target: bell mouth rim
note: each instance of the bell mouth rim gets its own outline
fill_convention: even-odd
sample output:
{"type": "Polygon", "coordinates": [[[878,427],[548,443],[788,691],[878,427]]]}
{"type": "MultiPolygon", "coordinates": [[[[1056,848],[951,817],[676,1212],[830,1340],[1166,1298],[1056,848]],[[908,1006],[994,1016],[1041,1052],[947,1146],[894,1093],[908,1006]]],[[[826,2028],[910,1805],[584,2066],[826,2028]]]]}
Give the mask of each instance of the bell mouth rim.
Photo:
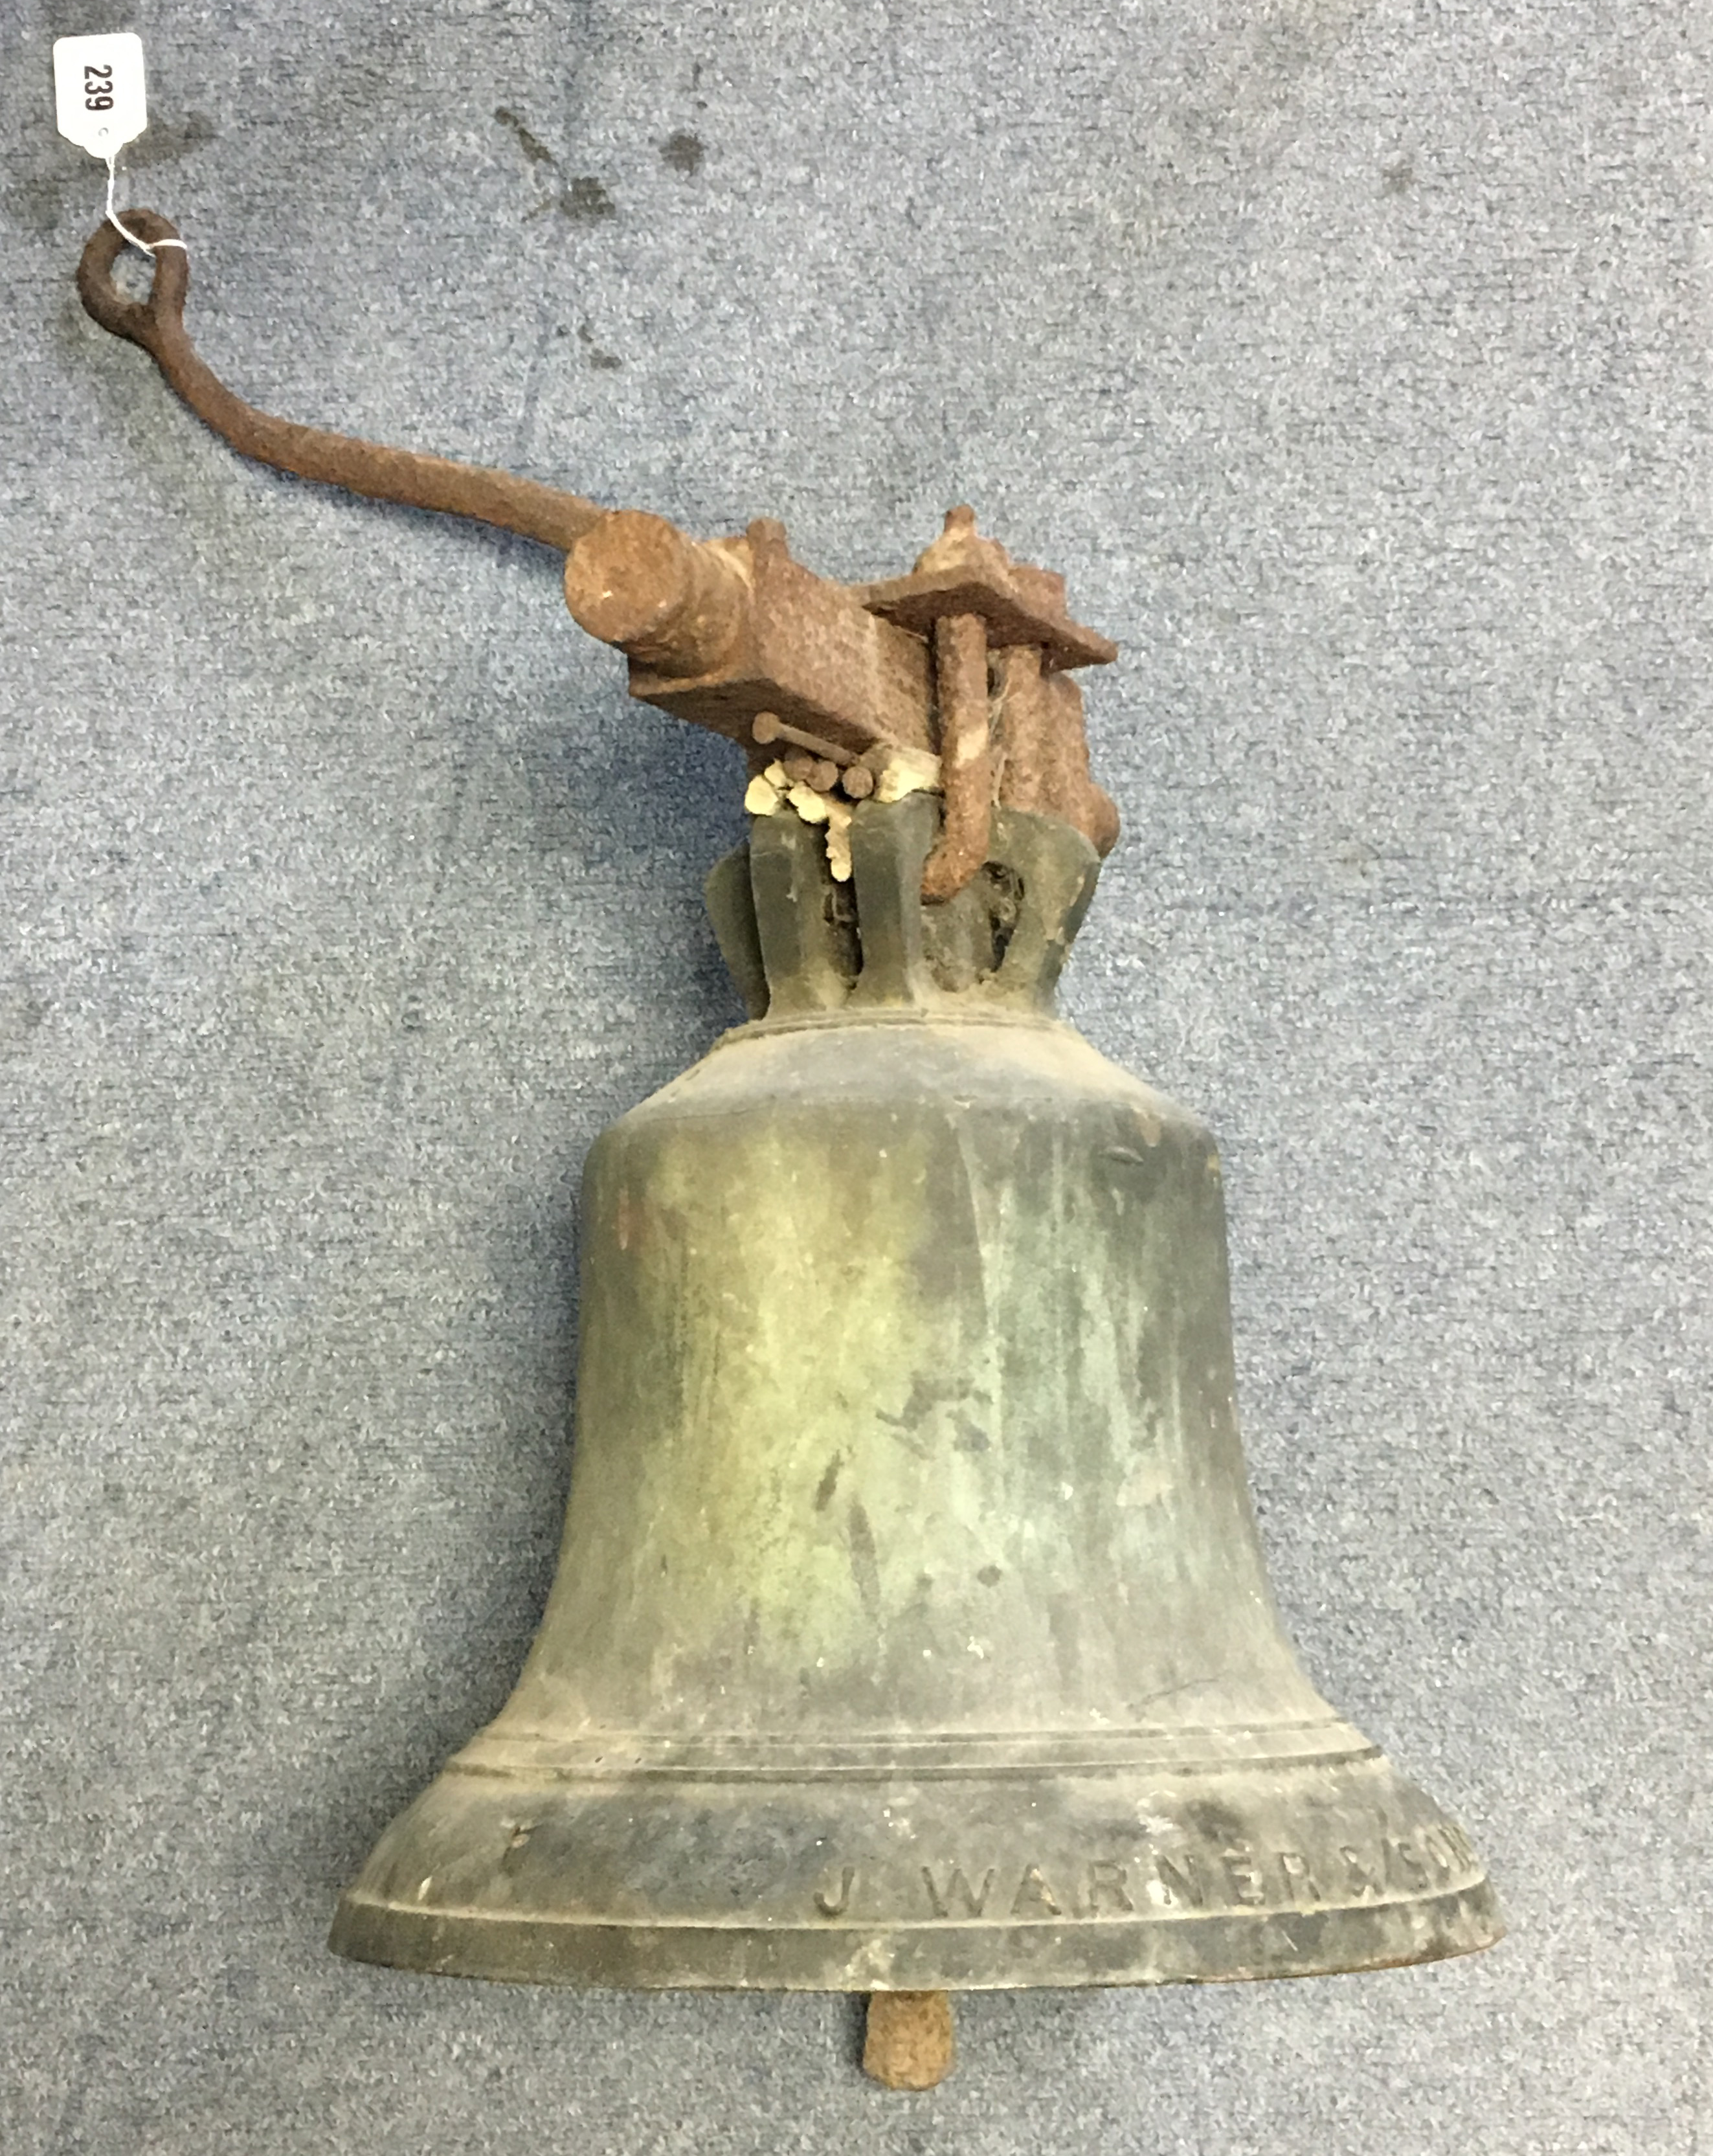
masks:
{"type": "Polygon", "coordinates": [[[1077,1918],[1067,1921],[763,1925],[740,1921],[663,1922],[416,1908],[350,1889],[341,1898],[327,1945],[343,1958],[425,1974],[581,1989],[815,1991],[1135,1988],[1177,1983],[1227,1983],[1371,1973],[1463,1957],[1498,1943],[1507,1928],[1485,1876],[1460,1887],[1321,1908],[1077,1918]]]}

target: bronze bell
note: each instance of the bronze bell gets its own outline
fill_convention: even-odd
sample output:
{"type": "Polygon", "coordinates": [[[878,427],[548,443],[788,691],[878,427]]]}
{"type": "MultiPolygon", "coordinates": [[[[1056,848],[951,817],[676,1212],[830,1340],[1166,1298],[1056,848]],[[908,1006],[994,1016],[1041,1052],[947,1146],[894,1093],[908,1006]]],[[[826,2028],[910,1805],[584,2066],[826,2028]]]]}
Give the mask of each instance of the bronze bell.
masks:
{"type": "Polygon", "coordinates": [[[249,453],[316,477],[485,518],[565,548],[573,614],[629,655],[632,693],[745,744],[752,835],[708,880],[710,911],[751,1018],[597,1141],[585,1170],[577,1443],[562,1557],[541,1630],[511,1701],[388,1830],[339,1906],[331,1943],[346,1955],[421,1970],[552,1983],[942,1992],[950,1989],[1200,1981],[1373,1969],[1480,1949],[1501,1930],[1491,1892],[1464,1833],[1308,1683],[1280,1625],[1257,1539],[1237,1430],[1219,1158],[1196,1117],[1107,1061],[1054,1014],[1055,985],[1117,823],[1089,771],[1074,670],[1114,651],[1066,613],[1061,579],[1011,559],[958,511],[910,576],[869,588],[833,585],[793,562],[777,525],[700,546],[657,519],[273,420],[213,382],[182,331],[183,255],[162,254],[148,302],[119,297],[110,232],[86,249],[81,289],[97,319],[148,347],[192,406],[249,453]]]}
{"type": "Polygon", "coordinates": [[[1011,810],[997,818],[981,910],[1018,893],[1003,952],[963,985],[916,893],[938,818],[925,795],[854,814],[854,937],[842,940],[818,834],[792,817],[759,821],[748,855],[716,870],[714,901],[729,949],[760,943],[768,1010],[602,1136],[589,1157],[583,1192],[583,1331],[572,1484],[558,1579],[514,1698],[387,1834],[341,1905],[332,1942],[341,1952],[407,1967],[541,1981],[910,1990],[1215,1979],[1373,1968],[1474,1950],[1497,1935],[1490,1891],[1463,1833],[1310,1686],[1280,1627],[1257,1541],[1237,1433],[1218,1155],[1203,1125],[1100,1056],[1050,1012],[1054,977],[1095,878],[1095,850],[1060,822],[1011,810]],[[813,993],[820,964],[849,983],[833,1009],[813,993]]]}

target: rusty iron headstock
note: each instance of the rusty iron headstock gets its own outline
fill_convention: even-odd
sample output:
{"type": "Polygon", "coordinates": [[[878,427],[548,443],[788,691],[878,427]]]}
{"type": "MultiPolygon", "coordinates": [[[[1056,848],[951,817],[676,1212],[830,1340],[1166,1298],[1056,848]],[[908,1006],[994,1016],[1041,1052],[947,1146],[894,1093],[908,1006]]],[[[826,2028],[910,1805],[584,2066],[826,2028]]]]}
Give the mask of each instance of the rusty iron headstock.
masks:
{"type": "MultiPolygon", "coordinates": [[[[923,870],[923,898],[938,902],[963,890],[987,859],[996,806],[1057,817],[1106,853],[1118,836],[1117,811],[1090,774],[1081,694],[1070,670],[1111,661],[1117,647],[1069,618],[1062,576],[1013,559],[959,506],[908,575],[872,584],[844,584],[818,575],[792,557],[782,524],[757,519],[739,536],[700,542],[644,511],[614,510],[512,474],[408,451],[281,419],[238,398],[203,362],[182,324],[189,268],[182,248],[158,251],[146,299],[126,300],[112,279],[125,237],[110,223],[88,241],[77,274],[81,300],[97,323],[147,351],[182,401],[240,454],[294,475],[374,498],[483,521],[565,552],[567,603],[582,628],[626,653],[632,696],[738,742],[748,752],[752,779],[772,769],[791,787],[854,801],[890,785],[943,793],[943,828],[923,870]]],[[[179,237],[169,220],[150,210],[129,211],[132,230],[156,248],[179,237]]]]}

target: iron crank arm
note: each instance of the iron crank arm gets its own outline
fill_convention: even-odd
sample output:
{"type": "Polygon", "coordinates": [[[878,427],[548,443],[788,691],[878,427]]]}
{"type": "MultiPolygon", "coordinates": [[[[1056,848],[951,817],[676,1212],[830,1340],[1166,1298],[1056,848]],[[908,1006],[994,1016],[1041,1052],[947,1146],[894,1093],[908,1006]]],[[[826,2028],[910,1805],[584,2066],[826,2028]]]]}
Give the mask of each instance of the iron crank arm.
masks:
{"type": "Polygon", "coordinates": [[[201,420],[243,455],[298,477],[340,487],[367,497],[480,521],[567,553],[606,512],[587,499],[512,474],[368,442],[344,434],[287,421],[246,403],[223,383],[199,356],[182,321],[189,276],[187,255],[182,246],[160,247],[179,236],[171,221],[150,209],[127,209],[131,228],[156,248],[151,290],[144,300],[128,300],[115,285],[111,271],[126,242],[110,223],[96,229],[84,249],[76,279],[85,311],[105,330],[139,346],[153,358],[172,388],[201,420]]]}

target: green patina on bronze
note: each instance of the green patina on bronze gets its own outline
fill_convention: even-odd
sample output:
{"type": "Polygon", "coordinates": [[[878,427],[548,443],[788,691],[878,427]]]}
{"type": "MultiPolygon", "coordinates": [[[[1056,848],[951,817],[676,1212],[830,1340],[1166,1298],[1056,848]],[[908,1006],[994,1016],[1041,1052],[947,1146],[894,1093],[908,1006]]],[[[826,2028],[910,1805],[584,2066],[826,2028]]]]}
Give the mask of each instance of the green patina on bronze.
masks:
{"type": "Polygon", "coordinates": [[[333,1942],[344,1953],[420,1969],[552,1982],[917,1989],[1232,1979],[1381,1966],[1473,1950],[1499,1935],[1491,1893],[1462,1833],[1314,1691],[1281,1632],[1259,1549],[1237,1435],[1218,1159],[1202,1124],[1105,1060],[1045,1008],[1095,871],[1092,850],[1062,823],[1013,813],[996,819],[992,858],[1004,870],[987,973],[972,982],[917,888],[938,811],[923,797],[856,811],[857,971],[842,970],[819,833],[784,815],[756,824],[756,860],[721,865],[710,900],[741,978],[761,948],[770,1009],[599,1139],[587,1165],[577,1441],[565,1543],[553,1595],[513,1700],[388,1833],[341,1907],[333,1942]]]}

